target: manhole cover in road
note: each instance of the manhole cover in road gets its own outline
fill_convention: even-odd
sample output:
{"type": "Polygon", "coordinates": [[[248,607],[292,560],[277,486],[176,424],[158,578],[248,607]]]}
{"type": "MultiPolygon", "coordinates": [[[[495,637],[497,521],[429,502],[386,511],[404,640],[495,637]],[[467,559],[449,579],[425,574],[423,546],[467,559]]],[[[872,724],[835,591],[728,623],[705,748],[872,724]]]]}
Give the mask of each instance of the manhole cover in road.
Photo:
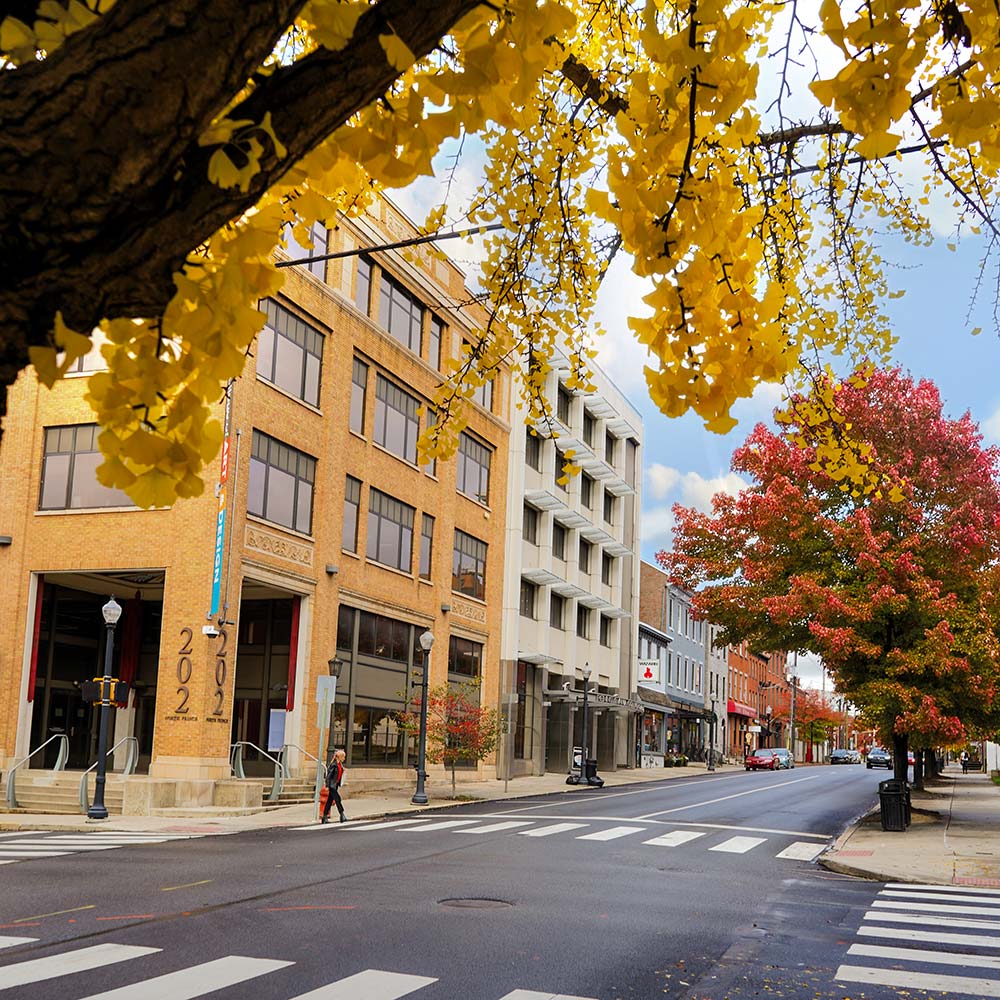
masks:
{"type": "Polygon", "coordinates": [[[439,905],[458,908],[467,908],[480,909],[513,907],[512,903],[503,900],[483,898],[455,898],[439,900],[439,905]]]}

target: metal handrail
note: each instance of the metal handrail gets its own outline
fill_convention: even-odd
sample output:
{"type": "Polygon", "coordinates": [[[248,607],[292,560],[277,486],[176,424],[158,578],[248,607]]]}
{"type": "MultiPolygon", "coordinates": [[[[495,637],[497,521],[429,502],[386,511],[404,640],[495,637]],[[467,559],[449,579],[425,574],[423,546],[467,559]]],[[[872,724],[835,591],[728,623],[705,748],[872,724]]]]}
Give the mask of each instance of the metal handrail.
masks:
{"type": "Polygon", "coordinates": [[[231,769],[237,778],[242,779],[246,778],[243,761],[242,747],[250,747],[274,763],[275,768],[273,785],[267,797],[269,801],[276,801],[280,795],[286,775],[286,770],[281,760],[272,756],[260,747],[248,741],[239,741],[231,745],[231,754],[230,763],[231,769]]]}
{"type": "Polygon", "coordinates": [[[319,758],[297,744],[285,743],[279,755],[283,762],[286,756],[286,752],[290,747],[298,750],[307,757],[316,762],[317,768],[317,772],[314,790],[314,803],[318,803],[321,790],[325,781],[325,774],[326,770],[319,758]]]}
{"type": "Polygon", "coordinates": [[[12,766],[7,773],[7,781],[6,794],[7,806],[12,809],[18,808],[15,792],[15,772],[35,754],[54,740],[60,740],[60,745],[53,771],[64,771],[68,758],[68,736],[64,733],[53,735],[41,745],[33,750],[26,756],[12,766]]]}
{"type": "MultiPolygon", "coordinates": [[[[111,756],[123,743],[128,745],[128,749],[125,764],[122,770],[122,776],[127,776],[134,773],[138,760],[139,752],[138,739],[134,736],[127,736],[118,741],[105,755],[105,759],[111,756]]],[[[79,790],[79,801],[81,813],[87,813],[89,808],[89,800],[87,784],[88,775],[99,765],[97,760],[81,775],[79,790]]]]}

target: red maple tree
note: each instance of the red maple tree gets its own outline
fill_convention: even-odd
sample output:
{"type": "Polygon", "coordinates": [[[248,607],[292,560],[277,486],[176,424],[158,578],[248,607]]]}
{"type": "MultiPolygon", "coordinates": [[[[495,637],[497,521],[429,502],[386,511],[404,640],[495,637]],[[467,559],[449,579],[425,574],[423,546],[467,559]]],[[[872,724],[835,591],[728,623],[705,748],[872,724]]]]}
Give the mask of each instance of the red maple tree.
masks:
{"type": "Polygon", "coordinates": [[[693,604],[702,616],[725,627],[721,642],[749,641],[762,648],[809,649],[819,654],[835,677],[837,688],[886,739],[893,736],[905,776],[907,738],[925,747],[963,743],[972,733],[995,732],[1000,724],[1000,646],[997,629],[1000,594],[1000,492],[997,448],[984,448],[979,430],[968,414],[957,420],[944,417],[940,395],[931,381],[916,382],[898,370],[876,371],[863,386],[848,382],[832,389],[834,406],[854,437],[869,447],[871,468],[887,487],[864,495],[826,473],[801,431],[787,426],[777,433],[759,424],[734,455],[732,468],[750,481],[738,496],[716,495],[710,515],[676,506],[675,551],[656,556],[676,582],[696,592],[693,604]]]}

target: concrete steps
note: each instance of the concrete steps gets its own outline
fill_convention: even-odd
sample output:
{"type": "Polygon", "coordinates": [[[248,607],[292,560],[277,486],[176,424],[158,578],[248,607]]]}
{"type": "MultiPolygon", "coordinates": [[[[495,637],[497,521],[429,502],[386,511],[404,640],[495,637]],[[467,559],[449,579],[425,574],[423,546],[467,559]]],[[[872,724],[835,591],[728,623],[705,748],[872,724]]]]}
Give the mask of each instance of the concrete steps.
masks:
{"type": "MultiPolygon", "coordinates": [[[[16,775],[15,789],[18,805],[17,810],[10,810],[6,803],[6,778],[0,785],[0,813],[11,812],[45,814],[80,814],[79,789],[81,772],[60,772],[19,770],[16,775]]],[[[110,814],[120,815],[122,811],[123,788],[121,775],[108,773],[105,788],[105,804],[110,814]]],[[[96,775],[92,771],[88,776],[88,800],[92,802],[96,775]]]]}

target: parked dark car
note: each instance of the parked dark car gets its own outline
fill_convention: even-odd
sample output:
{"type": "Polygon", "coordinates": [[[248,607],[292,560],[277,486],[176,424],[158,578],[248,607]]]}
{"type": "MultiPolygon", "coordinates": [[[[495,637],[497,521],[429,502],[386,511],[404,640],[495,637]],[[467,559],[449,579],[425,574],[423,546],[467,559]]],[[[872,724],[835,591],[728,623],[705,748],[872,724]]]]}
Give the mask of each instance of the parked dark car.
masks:
{"type": "Polygon", "coordinates": [[[892,769],[892,762],[891,755],[884,748],[874,747],[868,753],[866,762],[866,766],[869,770],[875,767],[884,767],[887,769],[892,769]]]}
{"type": "Polygon", "coordinates": [[[833,750],[829,759],[829,764],[849,764],[854,763],[852,752],[847,749],[838,748],[833,750]]]}
{"type": "Polygon", "coordinates": [[[779,758],[779,768],[789,769],[794,768],[795,765],[794,760],[789,750],[785,748],[774,748],[773,752],[779,758]]]}
{"type": "Polygon", "coordinates": [[[769,748],[763,748],[752,752],[745,759],[745,769],[749,771],[751,770],[764,769],[776,770],[781,766],[780,761],[774,750],[769,748]]]}

